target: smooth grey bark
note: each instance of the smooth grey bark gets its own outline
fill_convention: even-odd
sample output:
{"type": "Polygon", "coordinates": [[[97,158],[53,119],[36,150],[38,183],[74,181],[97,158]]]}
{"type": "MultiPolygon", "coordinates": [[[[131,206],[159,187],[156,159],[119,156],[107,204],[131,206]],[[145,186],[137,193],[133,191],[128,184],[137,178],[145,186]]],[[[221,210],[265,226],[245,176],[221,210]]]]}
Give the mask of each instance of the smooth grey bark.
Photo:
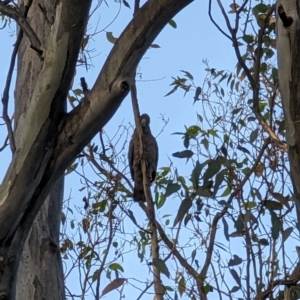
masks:
{"type": "MultiPolygon", "coordinates": [[[[279,85],[284,113],[286,129],[286,140],[288,147],[288,153],[290,165],[291,180],[293,185],[293,196],[295,201],[298,225],[298,229],[300,232],[300,0],[277,0],[276,5],[276,19],[277,53],[279,81],[279,85]]],[[[295,299],[296,292],[300,287],[297,285],[285,286],[284,295],[284,299],[295,299]]],[[[295,277],[299,279],[299,262],[289,278],[295,277]]]]}
{"type": "MultiPolygon", "coordinates": [[[[63,270],[59,246],[60,221],[63,197],[63,189],[64,179],[62,176],[57,182],[50,192],[37,215],[25,242],[21,257],[17,276],[16,299],[20,300],[27,299],[38,300],[42,299],[53,300],[61,300],[65,299],[65,292],[63,276],[63,270]]],[[[36,54],[30,47],[29,40],[23,35],[18,51],[17,68],[17,77],[15,91],[15,112],[14,116],[16,129],[19,119],[25,116],[37,79],[42,67],[42,62],[36,54]]],[[[55,7],[46,0],[33,1],[28,11],[27,19],[36,34],[44,45],[47,44],[50,33],[50,28],[54,20],[55,7]]],[[[15,136],[15,142],[18,150],[21,138],[15,136]]],[[[20,0],[19,5],[24,8],[24,2],[20,0]]]]}
{"type": "Polygon", "coordinates": [[[15,299],[16,274],[20,259],[21,251],[32,224],[46,197],[65,170],[97,132],[107,123],[116,111],[128,93],[134,78],[137,65],[153,41],[166,24],[181,10],[194,0],[149,0],[135,15],[115,44],[104,65],[92,89],[76,108],[68,114],[64,114],[64,105],[68,90],[73,76],[80,45],[87,23],[91,0],[56,0],[55,5],[55,15],[47,44],[42,43],[43,57],[42,67],[35,84],[31,83],[33,87],[33,93],[23,94],[30,99],[25,113],[20,115],[15,135],[18,142],[11,164],[0,187],[0,298],[5,299],[15,299]]]}

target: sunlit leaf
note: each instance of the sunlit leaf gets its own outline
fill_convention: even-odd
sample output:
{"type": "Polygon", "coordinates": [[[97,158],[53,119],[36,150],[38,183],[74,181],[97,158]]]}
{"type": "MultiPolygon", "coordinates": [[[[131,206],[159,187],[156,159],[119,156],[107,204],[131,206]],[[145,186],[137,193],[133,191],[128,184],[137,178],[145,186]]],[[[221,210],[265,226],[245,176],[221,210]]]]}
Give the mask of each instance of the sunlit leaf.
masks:
{"type": "Polygon", "coordinates": [[[124,270],[122,266],[120,264],[116,263],[113,263],[109,265],[109,268],[112,270],[118,270],[122,272],[124,272],[124,270]]]}
{"type": "Polygon", "coordinates": [[[115,43],[117,40],[118,39],[114,37],[112,33],[113,32],[106,32],[106,36],[108,41],[114,44],[115,44],[115,43]]]}

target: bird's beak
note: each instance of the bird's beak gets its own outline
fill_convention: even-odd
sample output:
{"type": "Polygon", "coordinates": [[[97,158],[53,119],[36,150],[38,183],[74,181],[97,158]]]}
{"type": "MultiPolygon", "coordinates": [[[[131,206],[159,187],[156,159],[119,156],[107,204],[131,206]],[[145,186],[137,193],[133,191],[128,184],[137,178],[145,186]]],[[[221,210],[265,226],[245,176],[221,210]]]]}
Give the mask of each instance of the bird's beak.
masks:
{"type": "Polygon", "coordinates": [[[141,126],[144,127],[145,127],[145,126],[147,122],[148,121],[144,118],[142,118],[141,121],[141,126]]]}

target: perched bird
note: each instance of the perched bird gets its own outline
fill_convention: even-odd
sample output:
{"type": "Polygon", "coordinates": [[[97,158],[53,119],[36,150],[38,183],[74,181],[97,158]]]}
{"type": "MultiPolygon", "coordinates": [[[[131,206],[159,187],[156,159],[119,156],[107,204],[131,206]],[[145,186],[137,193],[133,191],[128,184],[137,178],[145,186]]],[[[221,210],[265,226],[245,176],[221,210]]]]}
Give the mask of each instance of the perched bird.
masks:
{"type": "MultiPolygon", "coordinates": [[[[143,114],[140,116],[140,120],[143,133],[142,137],[143,143],[143,157],[146,163],[146,169],[150,184],[155,180],[158,161],[158,146],[155,138],[152,134],[150,128],[150,118],[148,114],[143,114]]],[[[143,184],[143,179],[141,159],[139,138],[137,129],[135,129],[131,140],[129,146],[128,157],[131,176],[135,184],[134,187],[133,197],[134,201],[146,201],[143,184]]]]}

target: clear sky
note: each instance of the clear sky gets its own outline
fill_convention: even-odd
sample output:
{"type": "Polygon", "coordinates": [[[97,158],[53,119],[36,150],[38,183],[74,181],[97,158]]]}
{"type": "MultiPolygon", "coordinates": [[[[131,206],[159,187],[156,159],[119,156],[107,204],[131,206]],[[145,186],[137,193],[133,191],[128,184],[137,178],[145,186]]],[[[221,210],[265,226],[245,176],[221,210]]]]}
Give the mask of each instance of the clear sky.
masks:
{"type": "MultiPolygon", "coordinates": [[[[220,70],[234,70],[236,61],[231,42],[216,29],[209,19],[207,12],[208,8],[206,1],[195,1],[174,18],[177,25],[177,30],[168,24],[154,42],[161,47],[157,49],[149,49],[139,65],[139,72],[141,76],[137,81],[139,103],[141,113],[146,112],[151,116],[151,128],[154,135],[158,134],[163,127],[162,116],[169,121],[163,132],[157,138],[160,156],[159,167],[170,165],[170,160],[184,172],[189,175],[190,171],[184,161],[171,157],[174,152],[184,150],[181,138],[170,134],[180,131],[184,131],[184,126],[190,126],[197,122],[197,112],[201,114],[202,107],[199,103],[193,104],[193,94],[191,93],[183,97],[183,92],[179,91],[167,97],[163,96],[171,90],[170,84],[173,76],[182,75],[179,70],[185,70],[193,74],[196,84],[201,86],[206,74],[203,59],[208,59],[210,67],[214,67],[220,70]]],[[[93,66],[87,72],[83,66],[77,70],[78,74],[74,83],[74,88],[79,87],[79,78],[84,76],[89,86],[92,86],[113,45],[106,40],[106,32],[112,32],[115,37],[119,36],[126,25],[132,17],[133,10],[121,5],[120,13],[111,25],[107,27],[115,17],[120,5],[114,1],[108,1],[109,7],[103,2],[100,8],[93,16],[88,28],[89,33],[100,30],[100,33],[94,36],[88,48],[93,49],[91,62],[93,66]]],[[[104,129],[105,133],[110,137],[114,135],[122,121],[125,126],[134,123],[130,97],[128,96],[124,101],[119,109],[104,129]]],[[[79,207],[82,211],[82,198],[86,193],[78,191],[80,184],[80,178],[73,172],[66,177],[65,198],[71,197],[71,207],[79,207]]],[[[143,263],[138,266],[138,259],[135,252],[124,255],[124,261],[118,261],[123,265],[125,278],[136,278],[148,272],[148,267],[143,263]]],[[[0,38],[2,42],[1,57],[10,58],[13,45],[15,41],[15,24],[0,31],[0,38]]],[[[73,272],[67,281],[68,287],[74,294],[79,294],[78,273],[73,272]]],[[[174,217],[180,200],[169,197],[163,211],[169,211],[174,217]]],[[[3,90],[9,63],[9,59],[4,59],[1,63],[0,80],[3,90]]],[[[0,179],[3,175],[10,158],[10,154],[7,148],[1,155],[1,162],[0,179]]],[[[136,299],[140,292],[128,285],[124,289],[127,299],[136,299]]],[[[213,12],[216,21],[224,28],[224,21],[216,5],[213,12]]],[[[140,209],[133,205],[132,210],[143,225],[145,219],[140,209]]],[[[5,126],[0,126],[0,137],[2,142],[6,135],[5,126]]],[[[114,291],[106,295],[105,299],[115,299],[119,295],[114,291]]],[[[92,172],[86,173],[92,181],[98,180],[92,172]]],[[[109,281],[103,276],[102,290],[109,281]]],[[[148,300],[153,299],[153,295],[145,295],[142,299],[148,300]]],[[[238,255],[240,244],[231,252],[238,255]]],[[[126,226],[132,230],[131,222],[126,222],[126,226]]],[[[226,243],[221,233],[219,241],[226,243]]],[[[133,0],[127,0],[131,7],[133,7],[133,0]]],[[[86,299],[93,299],[93,296],[86,295],[86,299]]],[[[10,101],[13,101],[13,88],[10,101]]],[[[133,280],[130,284],[135,284],[133,280]]],[[[229,11],[229,2],[227,7],[229,11]]],[[[231,244],[235,245],[236,241],[231,244]]],[[[228,280],[232,280],[231,276],[228,280]]]]}

